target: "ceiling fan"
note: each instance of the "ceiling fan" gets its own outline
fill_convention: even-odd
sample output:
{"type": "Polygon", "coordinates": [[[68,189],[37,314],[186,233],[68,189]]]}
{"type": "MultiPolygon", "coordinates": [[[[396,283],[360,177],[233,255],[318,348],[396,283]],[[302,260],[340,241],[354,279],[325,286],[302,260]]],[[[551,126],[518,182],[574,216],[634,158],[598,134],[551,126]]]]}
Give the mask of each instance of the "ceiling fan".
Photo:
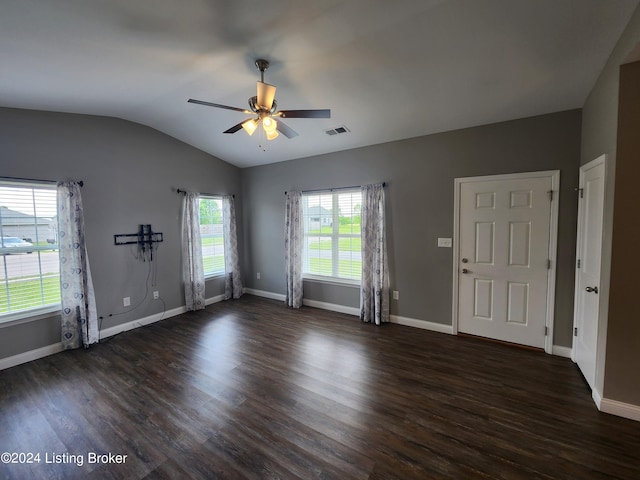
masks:
{"type": "Polygon", "coordinates": [[[298,133],[282,122],[281,118],[331,118],[331,109],[299,110],[278,110],[275,98],[276,87],[264,82],[264,72],[269,66],[269,61],[262,59],[258,59],[254,62],[261,74],[261,79],[257,83],[257,95],[248,99],[249,109],[240,108],[193,99],[189,99],[188,102],[213,107],[237,111],[250,115],[255,115],[255,117],[242,121],[222,133],[232,134],[243,128],[250,136],[254,133],[260,123],[261,124],[268,140],[274,140],[281,133],[288,138],[297,137],[298,133]]]}

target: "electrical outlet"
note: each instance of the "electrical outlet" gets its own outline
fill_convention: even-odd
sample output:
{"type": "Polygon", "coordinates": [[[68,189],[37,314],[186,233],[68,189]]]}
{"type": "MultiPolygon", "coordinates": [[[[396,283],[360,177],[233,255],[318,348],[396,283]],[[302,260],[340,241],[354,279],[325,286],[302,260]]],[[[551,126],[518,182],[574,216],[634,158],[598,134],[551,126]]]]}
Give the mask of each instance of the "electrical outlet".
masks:
{"type": "Polygon", "coordinates": [[[123,303],[124,307],[126,307],[130,306],[130,297],[124,297],[123,299],[123,303]]]}
{"type": "Polygon", "coordinates": [[[259,281],[261,279],[261,275],[259,271],[258,273],[257,271],[256,277],[259,281]]]}
{"type": "Polygon", "coordinates": [[[393,299],[395,300],[399,300],[399,291],[393,291],[393,299]]]}
{"type": "Polygon", "coordinates": [[[153,293],[153,297],[154,299],[158,299],[159,297],[159,291],[154,291],[153,293]]]}

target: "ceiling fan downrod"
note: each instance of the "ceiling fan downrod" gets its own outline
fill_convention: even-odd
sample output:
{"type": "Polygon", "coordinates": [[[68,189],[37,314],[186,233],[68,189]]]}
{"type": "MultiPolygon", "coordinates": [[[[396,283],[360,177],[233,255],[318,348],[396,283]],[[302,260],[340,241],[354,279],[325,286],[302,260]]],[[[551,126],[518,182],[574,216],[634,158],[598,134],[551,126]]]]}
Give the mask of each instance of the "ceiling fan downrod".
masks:
{"type": "Polygon", "coordinates": [[[265,83],[264,82],[264,71],[269,68],[269,63],[267,60],[263,59],[257,59],[255,62],[256,67],[258,68],[261,73],[261,82],[265,83]]]}

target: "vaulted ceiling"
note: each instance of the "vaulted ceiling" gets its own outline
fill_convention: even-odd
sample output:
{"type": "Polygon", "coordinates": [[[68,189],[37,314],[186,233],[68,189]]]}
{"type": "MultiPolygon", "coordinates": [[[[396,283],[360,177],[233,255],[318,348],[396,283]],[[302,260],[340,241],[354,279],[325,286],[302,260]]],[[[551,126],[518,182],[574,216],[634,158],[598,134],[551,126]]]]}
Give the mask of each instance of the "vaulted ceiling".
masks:
{"type": "Polygon", "coordinates": [[[242,168],[434,133],[581,107],[639,0],[318,0],[313,2],[289,0],[92,0],[2,0],[0,7],[0,106],[112,116],[148,125],[242,168]],[[301,135],[290,140],[283,136],[268,142],[259,132],[250,137],[242,130],[232,135],[221,133],[248,116],[241,113],[186,103],[189,98],[246,108],[248,98],[254,95],[259,73],[253,62],[259,57],[271,61],[264,80],[277,86],[276,98],[281,109],[331,108],[331,119],[287,119],[287,124],[301,135]],[[324,131],[344,125],[350,132],[329,136],[324,131]]]}

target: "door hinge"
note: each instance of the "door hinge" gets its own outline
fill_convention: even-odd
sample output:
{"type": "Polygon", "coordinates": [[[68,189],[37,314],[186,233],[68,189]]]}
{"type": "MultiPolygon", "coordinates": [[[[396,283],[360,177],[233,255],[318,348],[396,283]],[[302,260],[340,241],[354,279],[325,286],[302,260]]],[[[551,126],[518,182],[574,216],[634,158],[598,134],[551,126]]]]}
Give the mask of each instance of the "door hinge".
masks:
{"type": "Polygon", "coordinates": [[[550,259],[548,259],[547,262],[547,269],[550,270],[551,268],[552,263],[550,259]]]}
{"type": "Polygon", "coordinates": [[[549,196],[549,200],[552,201],[553,201],[553,195],[554,191],[552,190],[550,190],[547,192],[549,196]]]}
{"type": "Polygon", "coordinates": [[[578,328],[576,327],[574,327],[574,336],[577,336],[578,334],[578,328]]]}
{"type": "Polygon", "coordinates": [[[584,190],[583,188],[579,188],[579,192],[581,200],[583,197],[584,199],[584,190]]]}
{"type": "Polygon", "coordinates": [[[577,268],[580,269],[581,267],[581,261],[579,258],[577,261],[577,268]]]}
{"type": "Polygon", "coordinates": [[[547,336],[548,336],[548,326],[545,326],[545,331],[544,335],[547,336]]]}

